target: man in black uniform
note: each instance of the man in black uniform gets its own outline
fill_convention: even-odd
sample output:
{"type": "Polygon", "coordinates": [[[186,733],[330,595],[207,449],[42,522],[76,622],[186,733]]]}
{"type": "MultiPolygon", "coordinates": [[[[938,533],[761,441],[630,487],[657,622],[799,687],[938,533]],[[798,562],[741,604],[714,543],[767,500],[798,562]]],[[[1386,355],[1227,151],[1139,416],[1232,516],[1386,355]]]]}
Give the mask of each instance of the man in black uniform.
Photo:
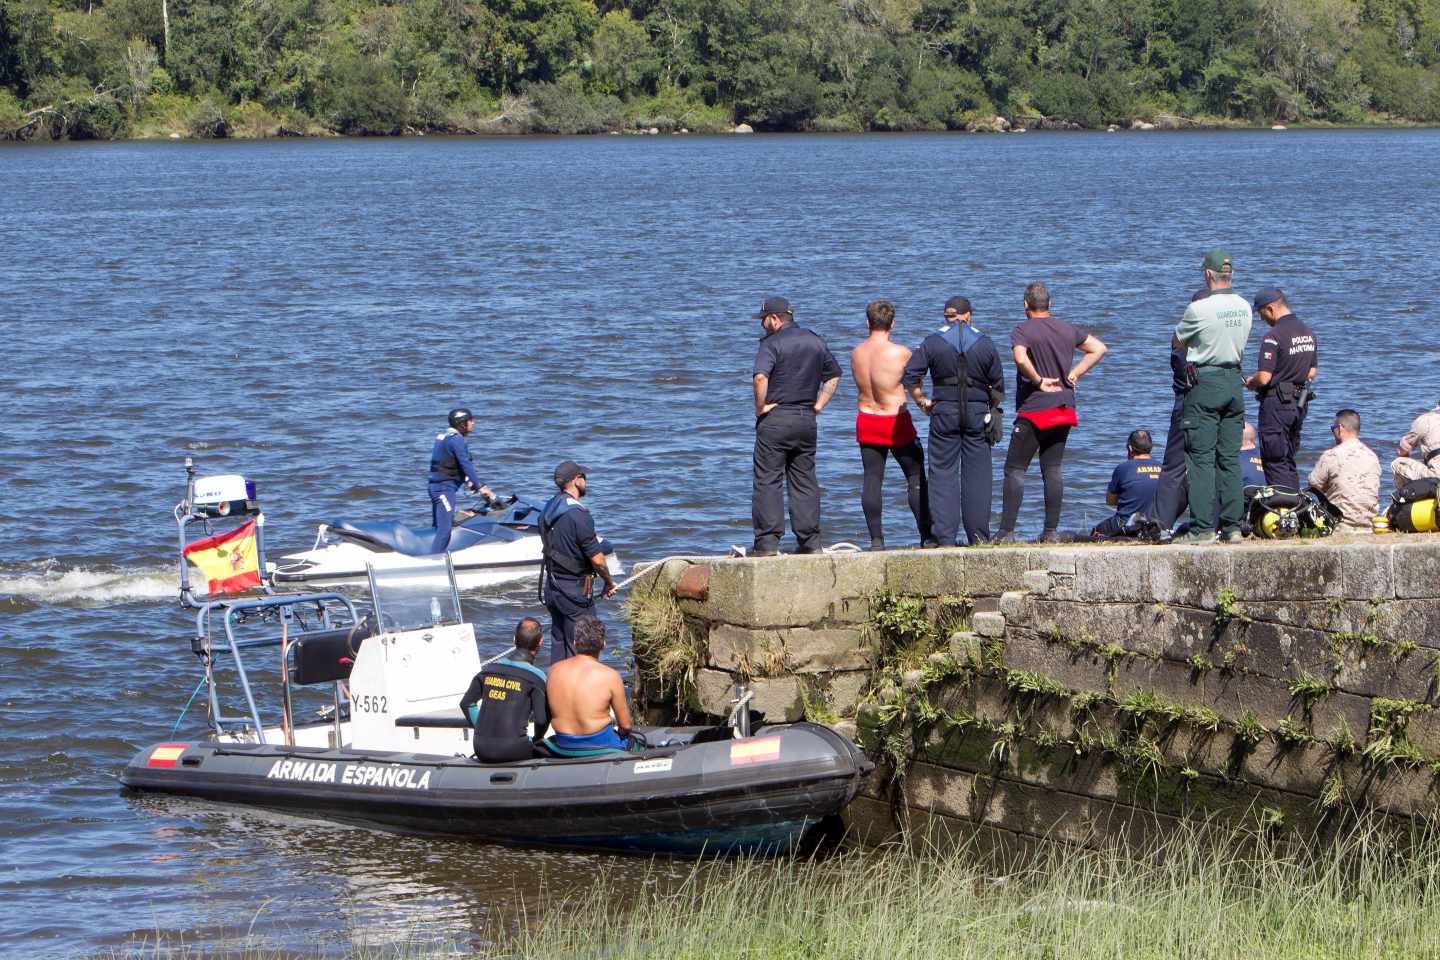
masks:
{"type": "Polygon", "coordinates": [[[820,550],[820,500],[815,468],[816,442],[816,418],[834,395],[842,372],[832,353],[818,335],[795,324],[790,304],[783,297],[766,298],[757,316],[766,332],[760,343],[753,370],[756,435],[753,456],[752,516],[754,532],[753,556],[775,556],[784,530],[784,488],[788,488],[790,523],[801,553],[814,553],[820,550]]]}
{"type": "Polygon", "coordinates": [[[605,598],[614,595],[616,587],[589,511],[580,502],[588,489],[587,468],[567,459],[556,467],[553,480],[560,491],[542,508],[540,520],[543,556],[541,579],[541,596],[551,616],[550,664],[575,655],[574,644],[575,620],[593,610],[594,602],[591,591],[595,575],[603,578],[605,598]]]}
{"type": "MultiPolygon", "coordinates": [[[[1172,344],[1169,359],[1171,371],[1174,400],[1161,467],[1161,474],[1154,496],[1154,510],[1162,541],[1168,541],[1175,524],[1188,508],[1188,475],[1186,467],[1183,415],[1186,394],[1189,388],[1186,367],[1186,351],[1183,346],[1177,347],[1172,344]]],[[[1204,288],[1192,295],[1192,302],[1208,297],[1211,290],[1204,288]]]]}
{"type": "Polygon", "coordinates": [[[1253,307],[1269,326],[1260,346],[1257,372],[1245,380],[1245,385],[1259,395],[1258,425],[1263,469],[1267,484],[1281,490],[1298,494],[1300,486],[1295,460],[1308,399],[1308,386],[1317,374],[1317,344],[1313,331],[1291,312],[1283,292],[1277,288],[1266,288],[1255,295],[1253,307]]]}
{"type": "Polygon", "coordinates": [[[1003,372],[999,356],[990,338],[972,327],[972,306],[966,297],[952,297],[944,306],[945,327],[929,335],[913,353],[902,378],[916,404],[930,417],[928,480],[933,541],[928,545],[956,546],[962,521],[969,544],[988,542],[993,487],[992,448],[999,436],[999,402],[1004,392],[1003,372]],[[923,380],[928,370],[932,380],[932,397],[924,397],[923,380]]]}
{"type": "Polygon", "coordinates": [[[474,751],[478,760],[488,763],[502,763],[528,759],[534,755],[533,746],[543,740],[550,722],[546,691],[547,675],[533,663],[543,635],[540,622],[527,616],[518,623],[514,635],[514,651],[492,662],[475,676],[461,701],[461,710],[474,729],[474,751]]]}

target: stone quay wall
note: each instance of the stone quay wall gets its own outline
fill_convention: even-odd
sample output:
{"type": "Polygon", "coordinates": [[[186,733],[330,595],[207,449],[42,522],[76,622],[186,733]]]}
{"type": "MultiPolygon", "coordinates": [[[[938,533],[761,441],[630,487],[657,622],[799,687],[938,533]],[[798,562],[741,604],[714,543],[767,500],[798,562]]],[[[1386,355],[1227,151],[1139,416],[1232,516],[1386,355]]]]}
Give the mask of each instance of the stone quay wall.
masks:
{"type": "Polygon", "coordinates": [[[850,733],[878,763],[876,773],[847,814],[854,835],[877,841],[904,829],[994,840],[1044,836],[1084,844],[1160,828],[1179,817],[1252,818],[1268,829],[1321,830],[1354,809],[1428,819],[1440,810],[1440,536],[1386,535],[1201,547],[1110,545],[960,549],[670,562],[639,582],[635,604],[666,603],[684,655],[670,651],[670,683],[656,681],[656,662],[665,645],[636,633],[638,695],[655,715],[726,715],[736,679],[751,682],[756,710],[772,721],[810,717],[850,733]]]}

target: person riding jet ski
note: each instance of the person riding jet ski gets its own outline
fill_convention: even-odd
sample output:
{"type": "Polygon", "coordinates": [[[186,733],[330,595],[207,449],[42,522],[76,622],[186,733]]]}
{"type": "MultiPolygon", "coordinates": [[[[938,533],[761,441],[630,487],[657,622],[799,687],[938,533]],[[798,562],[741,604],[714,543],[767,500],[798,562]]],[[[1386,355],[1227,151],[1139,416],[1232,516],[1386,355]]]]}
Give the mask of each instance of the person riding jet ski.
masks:
{"type": "Polygon", "coordinates": [[[473,431],[474,417],[467,408],[457,408],[450,411],[448,418],[449,428],[436,437],[432,450],[428,478],[428,490],[432,505],[432,519],[436,530],[430,553],[437,554],[445,552],[449,546],[456,507],[456,494],[462,483],[466,483],[488,501],[494,498],[493,491],[481,481],[471,458],[465,438],[473,431]]]}

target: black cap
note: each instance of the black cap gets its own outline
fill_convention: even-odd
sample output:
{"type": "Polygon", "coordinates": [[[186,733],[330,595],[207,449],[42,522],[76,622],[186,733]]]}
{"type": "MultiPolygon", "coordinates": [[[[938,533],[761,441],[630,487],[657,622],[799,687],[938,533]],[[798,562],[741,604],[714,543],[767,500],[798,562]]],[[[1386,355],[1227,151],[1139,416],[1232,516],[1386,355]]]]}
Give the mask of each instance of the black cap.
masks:
{"type": "Polygon", "coordinates": [[[953,312],[957,315],[963,315],[972,312],[972,307],[968,298],[961,296],[956,296],[947,300],[944,306],[944,314],[949,315],[953,312]]]}
{"type": "Polygon", "coordinates": [[[1253,300],[1253,305],[1254,309],[1258,310],[1275,302],[1285,300],[1285,295],[1281,289],[1274,287],[1268,287],[1259,291],[1255,296],[1253,300]]]}
{"type": "Polygon", "coordinates": [[[554,480],[557,486],[564,487],[577,477],[588,473],[588,469],[572,460],[564,460],[554,469],[554,480]]]}
{"type": "Polygon", "coordinates": [[[769,297],[763,301],[760,310],[756,315],[757,320],[772,314],[787,317],[792,316],[792,309],[790,303],[784,297],[769,297]]]}
{"type": "Polygon", "coordinates": [[[455,408],[450,411],[448,415],[448,423],[450,426],[458,429],[462,424],[473,419],[473,415],[469,409],[465,408],[455,408]]]}

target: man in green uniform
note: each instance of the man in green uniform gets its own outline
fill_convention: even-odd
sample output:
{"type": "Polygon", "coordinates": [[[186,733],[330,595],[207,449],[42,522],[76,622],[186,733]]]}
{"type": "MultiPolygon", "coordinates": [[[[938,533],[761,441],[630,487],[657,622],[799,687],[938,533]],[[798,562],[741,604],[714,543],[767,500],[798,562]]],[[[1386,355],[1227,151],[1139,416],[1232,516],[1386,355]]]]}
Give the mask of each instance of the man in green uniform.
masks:
{"type": "Polygon", "coordinates": [[[1206,253],[1202,265],[1208,295],[1192,301],[1174,331],[1173,345],[1184,348],[1189,388],[1185,399],[1183,417],[1191,524],[1190,532],[1175,538],[1175,542],[1205,543],[1217,540],[1216,519],[1212,512],[1219,491],[1219,540],[1232,543],[1242,539],[1243,499],[1239,457],[1244,418],[1244,389],[1239,367],[1252,325],[1250,304],[1232,290],[1232,260],[1226,252],[1217,248],[1206,253]]]}

